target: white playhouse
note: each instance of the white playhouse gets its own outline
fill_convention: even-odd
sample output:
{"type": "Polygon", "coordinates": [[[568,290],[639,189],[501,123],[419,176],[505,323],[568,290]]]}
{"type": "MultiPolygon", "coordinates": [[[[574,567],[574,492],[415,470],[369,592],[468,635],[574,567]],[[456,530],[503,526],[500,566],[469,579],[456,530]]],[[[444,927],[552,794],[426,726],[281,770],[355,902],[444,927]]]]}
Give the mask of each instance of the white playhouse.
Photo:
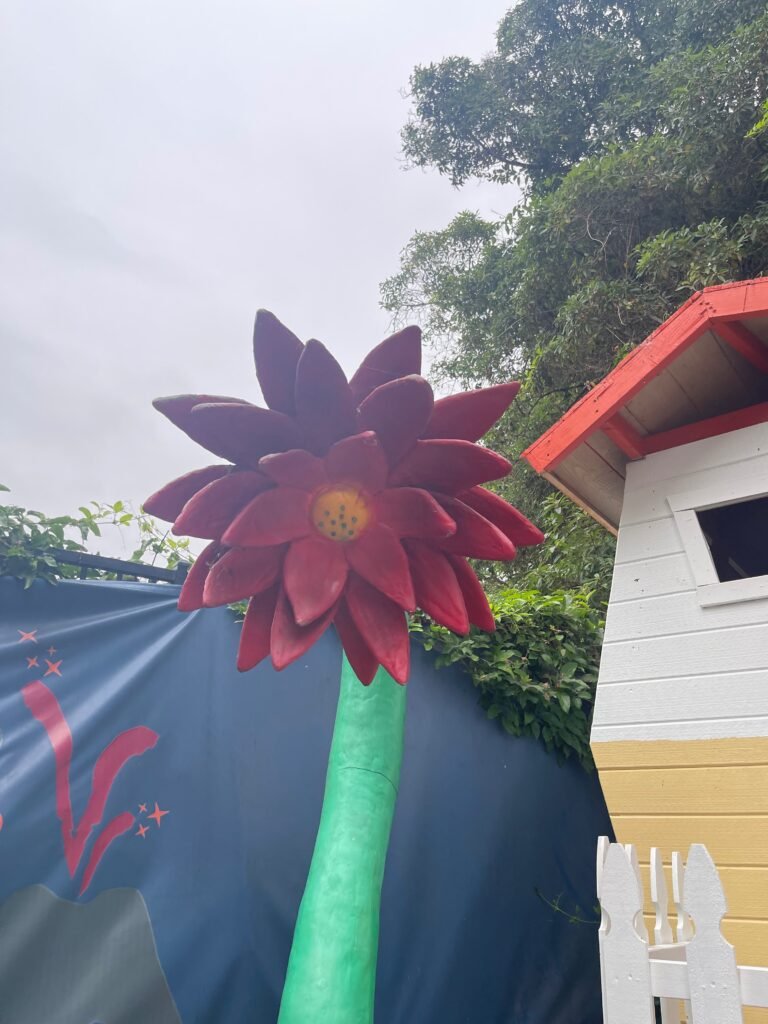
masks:
{"type": "MultiPolygon", "coordinates": [[[[635,844],[642,860],[655,845],[666,862],[674,849],[687,852],[691,843],[705,844],[719,869],[729,906],[722,933],[735,945],[739,964],[768,965],[768,278],[705,289],[687,302],[523,454],[530,464],[619,537],[592,729],[592,747],[618,841],[635,844]]],[[[768,1010],[748,1010],[744,1020],[768,1021],[768,1010]]]]}

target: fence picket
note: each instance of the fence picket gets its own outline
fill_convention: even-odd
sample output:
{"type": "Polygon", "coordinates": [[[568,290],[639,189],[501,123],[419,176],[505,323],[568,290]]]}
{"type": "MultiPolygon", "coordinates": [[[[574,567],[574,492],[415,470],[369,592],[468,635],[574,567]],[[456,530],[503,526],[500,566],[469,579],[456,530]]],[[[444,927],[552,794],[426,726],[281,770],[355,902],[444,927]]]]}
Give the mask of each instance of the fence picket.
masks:
{"type": "Polygon", "coordinates": [[[602,939],[605,1024],[654,1024],[654,1015],[647,944],[637,931],[635,923],[642,910],[642,890],[636,868],[632,861],[632,853],[618,844],[610,844],[602,869],[600,884],[600,897],[601,907],[608,917],[608,928],[602,939]]]}
{"type": "MultiPolygon", "coordinates": [[[[661,853],[660,848],[652,847],[650,857],[650,882],[651,898],[655,911],[654,934],[655,945],[667,945],[673,943],[673,933],[668,913],[668,895],[661,853]]],[[[666,997],[661,997],[660,1002],[662,1024],[680,1024],[680,1006],[678,1000],[666,997]]]]}
{"type": "MultiPolygon", "coordinates": [[[[600,962],[602,1009],[604,1022],[608,1021],[605,997],[606,986],[605,981],[604,968],[603,943],[604,937],[608,929],[608,917],[600,902],[601,916],[598,934],[598,939],[600,962]]],[[[597,850],[596,875],[598,900],[602,900],[601,894],[602,888],[602,879],[605,860],[611,842],[607,836],[598,837],[597,850]]]]}
{"type": "Polygon", "coordinates": [[[684,879],[684,866],[680,853],[675,850],[672,854],[672,879],[673,899],[676,915],[676,937],[678,942],[686,942],[693,936],[693,929],[690,917],[685,911],[683,907],[684,879]]]}
{"type": "Polygon", "coordinates": [[[654,930],[654,939],[656,945],[673,943],[673,934],[668,914],[668,895],[661,854],[659,848],[653,847],[650,854],[650,881],[651,899],[654,906],[655,917],[654,930]]]}
{"type": "MultiPolygon", "coordinates": [[[[676,937],[678,942],[686,942],[694,935],[691,920],[683,908],[683,879],[684,867],[681,855],[678,851],[673,851],[671,860],[672,868],[672,895],[676,918],[676,937]]],[[[692,1013],[690,1001],[686,1000],[684,1005],[687,1024],[693,1024],[692,1013]]]]}
{"type": "Polygon", "coordinates": [[[718,872],[706,848],[699,843],[690,847],[684,875],[683,908],[693,919],[695,931],[687,946],[687,959],[692,1013],[694,1024],[743,1024],[742,1006],[739,979],[734,949],[720,932],[721,921],[728,909],[718,872]]]}
{"type": "Polygon", "coordinates": [[[660,998],[663,1024],[680,1024],[681,1002],[685,1005],[687,1024],[743,1024],[742,1006],[768,1007],[768,967],[736,966],[734,949],[721,934],[721,922],[728,908],[718,872],[704,845],[692,845],[684,868],[679,853],[672,853],[672,893],[676,922],[676,937],[669,916],[667,883],[660,851],[652,847],[650,858],[650,892],[655,914],[653,947],[647,941],[647,930],[637,923],[642,920],[643,889],[636,850],[632,845],[611,844],[606,837],[599,838],[596,865],[601,914],[599,937],[604,1024],[654,1024],[653,995],[660,998]]]}
{"type": "MultiPolygon", "coordinates": [[[[644,889],[637,851],[634,844],[625,844],[624,847],[633,870],[637,879],[639,891],[642,897],[644,889]]],[[[641,911],[636,917],[635,922],[635,926],[639,936],[647,942],[650,942],[650,937],[641,911]]],[[[641,900],[641,909],[642,907],[642,898],[641,900]]]]}

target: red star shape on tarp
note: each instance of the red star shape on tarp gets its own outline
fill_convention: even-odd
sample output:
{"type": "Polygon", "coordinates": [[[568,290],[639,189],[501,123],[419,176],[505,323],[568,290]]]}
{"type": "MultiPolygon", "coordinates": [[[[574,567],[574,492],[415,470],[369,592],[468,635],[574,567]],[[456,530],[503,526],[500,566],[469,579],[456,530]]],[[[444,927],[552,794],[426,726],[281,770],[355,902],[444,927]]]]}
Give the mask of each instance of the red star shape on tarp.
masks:
{"type": "Polygon", "coordinates": [[[149,829],[147,826],[140,824],[138,830],[135,834],[140,836],[144,839],[149,829]]]}
{"type": "Polygon", "coordinates": [[[18,642],[23,642],[28,641],[37,643],[37,639],[36,636],[37,630],[33,630],[28,632],[20,629],[16,630],[21,634],[18,642]]]}
{"type": "Polygon", "coordinates": [[[51,675],[55,675],[61,677],[60,665],[62,664],[62,659],[56,662],[53,662],[47,659],[44,659],[48,667],[44,675],[44,677],[51,675]]]}
{"type": "Polygon", "coordinates": [[[26,657],[27,663],[27,667],[30,668],[35,667],[39,667],[38,659],[35,655],[35,657],[26,657]]]}
{"type": "Polygon", "coordinates": [[[147,816],[155,820],[159,828],[161,824],[161,818],[171,812],[165,810],[161,810],[157,802],[155,802],[154,807],[154,811],[147,816]]]}

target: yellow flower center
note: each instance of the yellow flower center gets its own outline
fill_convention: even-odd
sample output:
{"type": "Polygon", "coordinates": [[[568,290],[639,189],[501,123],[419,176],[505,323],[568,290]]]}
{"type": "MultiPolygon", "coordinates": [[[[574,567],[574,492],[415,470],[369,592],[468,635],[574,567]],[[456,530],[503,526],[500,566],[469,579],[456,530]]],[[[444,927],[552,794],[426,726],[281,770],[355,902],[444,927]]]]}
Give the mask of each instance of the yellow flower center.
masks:
{"type": "Polygon", "coordinates": [[[347,486],[334,488],[321,492],[316,498],[312,506],[311,513],[313,524],[320,534],[333,540],[342,542],[354,539],[365,529],[371,518],[370,505],[359,489],[347,486]]]}

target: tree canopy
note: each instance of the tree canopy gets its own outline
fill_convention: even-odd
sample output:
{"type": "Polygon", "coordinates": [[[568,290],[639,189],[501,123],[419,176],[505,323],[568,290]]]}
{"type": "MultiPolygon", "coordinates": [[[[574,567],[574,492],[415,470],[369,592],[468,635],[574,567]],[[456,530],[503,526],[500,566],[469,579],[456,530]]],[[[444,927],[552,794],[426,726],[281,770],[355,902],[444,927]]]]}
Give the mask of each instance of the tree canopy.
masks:
{"type": "Polygon", "coordinates": [[[478,63],[457,55],[414,70],[410,83],[414,111],[402,134],[406,156],[416,165],[437,167],[458,185],[473,175],[501,182],[524,180],[530,188],[543,188],[572,168],[581,159],[620,139],[629,139],[663,125],[652,105],[633,103],[633,98],[645,90],[651,69],[671,56],[721,43],[735,27],[750,23],[765,11],[762,0],[631,0],[610,5],[597,0],[523,0],[504,16],[497,30],[495,51],[478,63]]]}
{"type": "MultiPolygon", "coordinates": [[[[479,64],[457,57],[415,71],[412,80],[413,115],[404,132],[405,152],[413,163],[434,166],[458,183],[472,176],[521,183],[524,194],[510,188],[511,213],[496,223],[465,211],[442,230],[416,233],[403,249],[400,270],[382,284],[382,301],[396,322],[420,321],[444,382],[476,385],[521,378],[522,390],[492,444],[513,458],[696,290],[707,285],[768,274],[768,13],[763,2],[686,0],[657,3],[641,0],[608,7],[590,0],[523,0],[500,23],[495,52],[479,64]]],[[[536,519],[546,486],[521,465],[504,485],[507,496],[536,519]]],[[[512,580],[551,559],[546,549],[512,570],[512,580]]],[[[607,539],[597,530],[592,554],[611,558],[607,539]]]]}

